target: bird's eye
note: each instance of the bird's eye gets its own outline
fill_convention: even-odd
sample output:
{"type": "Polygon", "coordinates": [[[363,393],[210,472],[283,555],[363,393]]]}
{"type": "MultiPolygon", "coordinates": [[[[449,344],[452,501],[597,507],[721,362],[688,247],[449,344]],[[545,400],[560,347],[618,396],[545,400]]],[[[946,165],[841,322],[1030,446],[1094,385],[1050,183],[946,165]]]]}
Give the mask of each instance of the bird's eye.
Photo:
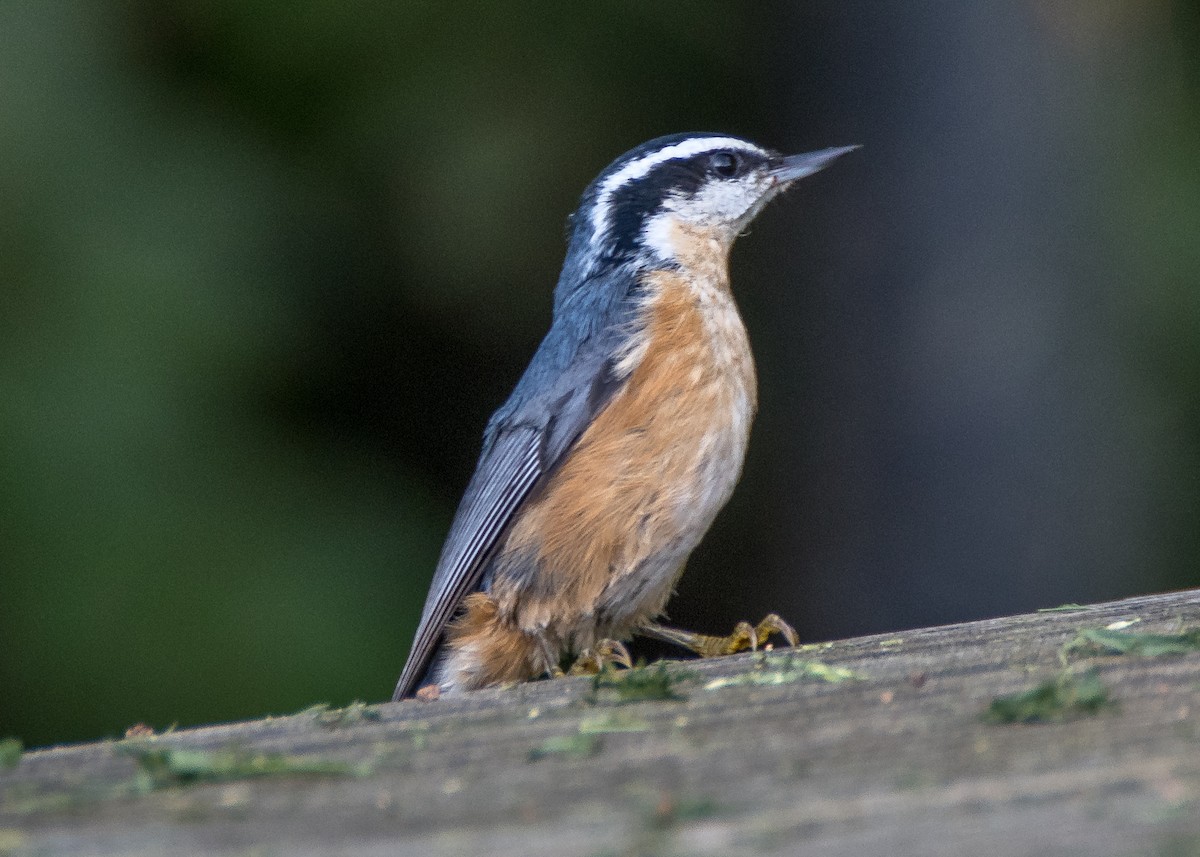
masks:
{"type": "Polygon", "coordinates": [[[722,151],[712,155],[710,159],[710,166],[713,172],[722,177],[727,178],[731,178],[737,175],[741,165],[741,161],[739,157],[732,152],[722,151]]]}

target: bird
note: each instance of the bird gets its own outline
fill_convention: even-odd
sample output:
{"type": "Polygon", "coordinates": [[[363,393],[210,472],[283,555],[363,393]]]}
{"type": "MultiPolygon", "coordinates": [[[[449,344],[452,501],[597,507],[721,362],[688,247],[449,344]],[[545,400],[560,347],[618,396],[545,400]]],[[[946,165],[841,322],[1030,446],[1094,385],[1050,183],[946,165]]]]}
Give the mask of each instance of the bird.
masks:
{"type": "Polygon", "coordinates": [[[756,371],[748,337],[730,287],[729,260],[731,245],[770,200],[858,145],[785,156],[737,136],[707,132],[674,134],[647,141],[615,159],[588,185],[568,223],[568,247],[554,293],[551,327],[509,397],[486,424],[481,454],[445,540],[409,655],[392,697],[397,701],[428,690],[433,697],[601,666],[608,660],[630,665],[623,641],[637,634],[664,640],[708,656],[757,647],[775,632],[796,643],[795,632],[774,613],[755,626],[742,622],[728,638],[698,634],[658,624],[686,563],[739,481],[757,403],[756,371]]]}

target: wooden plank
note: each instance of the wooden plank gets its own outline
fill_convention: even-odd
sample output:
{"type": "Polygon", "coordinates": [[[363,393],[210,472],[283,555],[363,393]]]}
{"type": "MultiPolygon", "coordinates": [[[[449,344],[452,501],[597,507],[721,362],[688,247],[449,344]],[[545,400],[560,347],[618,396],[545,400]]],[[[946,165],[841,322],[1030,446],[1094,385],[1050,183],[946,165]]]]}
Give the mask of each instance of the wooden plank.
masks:
{"type": "Polygon", "coordinates": [[[989,723],[981,717],[992,699],[1061,674],[1060,653],[1079,631],[1131,620],[1130,631],[1174,632],[1200,626],[1200,590],[1119,601],[1070,612],[1049,612],[836,642],[802,649],[670,665],[671,689],[687,698],[617,703],[605,696],[593,699],[591,679],[573,678],[474,693],[457,699],[382,705],[338,716],[307,714],[195,729],[143,741],[134,748],[237,749],[245,763],[256,753],[284,753],[308,763],[345,762],[354,769],[338,774],[276,773],[225,782],[163,785],[150,791],[126,741],[28,751],[15,768],[0,771],[0,855],[375,855],[442,854],[553,855],[723,854],[920,855],[1188,855],[1200,853],[1200,653],[1156,657],[1074,654],[1073,675],[1093,665],[1118,705],[1093,716],[1037,725],[989,723]],[[835,683],[802,676],[803,658],[863,675],[835,683]]]}

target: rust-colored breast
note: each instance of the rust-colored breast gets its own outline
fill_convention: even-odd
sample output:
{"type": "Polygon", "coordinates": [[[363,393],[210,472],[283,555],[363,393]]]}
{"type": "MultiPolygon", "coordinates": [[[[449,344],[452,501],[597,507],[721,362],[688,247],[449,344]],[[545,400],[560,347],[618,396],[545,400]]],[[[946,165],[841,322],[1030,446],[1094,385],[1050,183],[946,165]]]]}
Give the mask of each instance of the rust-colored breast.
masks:
{"type": "Polygon", "coordinates": [[[647,275],[641,334],[625,358],[633,369],[625,386],[590,426],[537,498],[523,509],[498,556],[491,594],[503,616],[522,629],[541,634],[556,647],[584,648],[600,637],[620,636],[661,611],[687,558],[731,493],[740,473],[756,402],[754,365],[745,332],[721,266],[717,276],[697,279],[661,270],[647,275]]]}

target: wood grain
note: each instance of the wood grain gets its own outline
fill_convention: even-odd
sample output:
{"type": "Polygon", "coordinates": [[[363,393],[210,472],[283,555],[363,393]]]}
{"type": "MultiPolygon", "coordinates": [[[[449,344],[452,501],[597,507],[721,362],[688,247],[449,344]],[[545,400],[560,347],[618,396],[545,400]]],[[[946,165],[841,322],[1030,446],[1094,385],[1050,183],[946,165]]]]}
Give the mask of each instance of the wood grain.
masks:
{"type": "Polygon", "coordinates": [[[179,731],[148,746],[271,752],[364,765],[352,775],[280,775],[137,791],[137,765],[114,741],[27,752],[16,769],[0,770],[0,855],[406,855],[410,854],[595,855],[815,854],[824,855],[1200,855],[1200,653],[1158,657],[1077,656],[1071,669],[1096,666],[1118,706],[1095,716],[1040,725],[996,725],[980,717],[992,699],[1058,674],[1060,650],[1081,630],[1136,619],[1130,630],[1173,632],[1200,625],[1200,591],[1116,601],[1072,612],[1042,613],[850,640],[801,649],[796,656],[851,670],[865,678],[832,683],[804,676],[784,652],[672,664],[673,689],[687,698],[616,704],[584,677],[476,692],[451,700],[386,704],[338,718],[308,714],[179,731]]]}

